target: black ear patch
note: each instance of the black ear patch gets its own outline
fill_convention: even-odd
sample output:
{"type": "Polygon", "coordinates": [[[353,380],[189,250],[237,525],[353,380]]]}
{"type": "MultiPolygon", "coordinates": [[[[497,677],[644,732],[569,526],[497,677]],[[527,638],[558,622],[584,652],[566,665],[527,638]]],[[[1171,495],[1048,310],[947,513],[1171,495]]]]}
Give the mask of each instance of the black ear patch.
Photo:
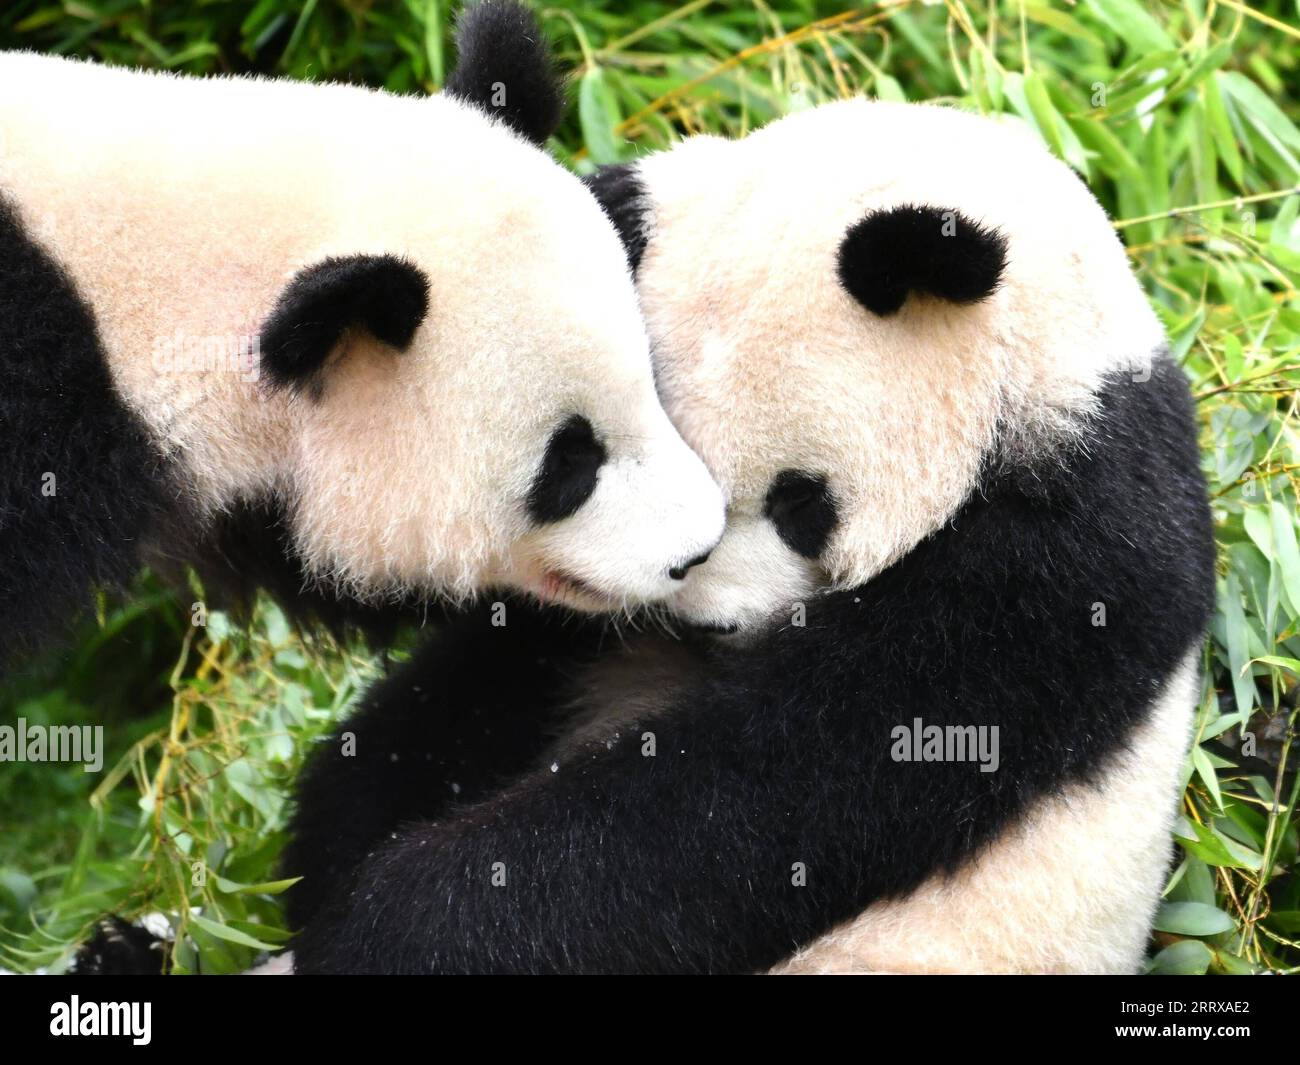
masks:
{"type": "Polygon", "coordinates": [[[428,279],[418,267],[404,259],[388,254],[330,257],[299,272],[285,289],[263,327],[260,339],[261,367],[274,386],[301,388],[313,382],[347,329],[364,328],[382,342],[398,350],[405,350],[428,310],[428,279]]]}
{"type": "Polygon", "coordinates": [[[998,231],[973,221],[957,211],[938,207],[906,205],[870,213],[850,228],[838,250],[838,275],[845,289],[867,309],[882,317],[900,310],[909,292],[924,292],[961,305],[986,299],[999,285],[1006,265],[1007,239],[998,231]]]}
{"type": "Polygon", "coordinates": [[[466,9],[459,22],[456,37],[458,53],[457,66],[445,82],[444,91],[496,117],[537,145],[543,145],[558,127],[565,106],[562,82],[555,68],[549,45],[531,11],[516,0],[484,0],[466,9]]]}
{"type": "Polygon", "coordinates": [[[647,212],[646,191],[635,164],[610,164],[602,167],[583,180],[612,221],[623,243],[630,268],[635,275],[647,244],[645,227],[647,212]]]}

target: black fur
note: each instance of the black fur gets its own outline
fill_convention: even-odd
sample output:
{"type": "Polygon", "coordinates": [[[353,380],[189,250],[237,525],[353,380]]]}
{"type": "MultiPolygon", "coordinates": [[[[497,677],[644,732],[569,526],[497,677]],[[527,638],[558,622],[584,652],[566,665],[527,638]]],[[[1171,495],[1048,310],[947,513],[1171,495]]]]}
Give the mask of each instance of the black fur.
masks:
{"type": "Polygon", "coordinates": [[[1007,241],[1002,234],[952,210],[938,207],[908,205],[871,212],[849,229],[838,251],[838,272],[841,283],[858,302],[877,315],[886,316],[900,310],[909,292],[927,293],[961,305],[986,299],[998,287],[1006,264],[1007,241]]]}
{"type": "Polygon", "coordinates": [[[380,341],[400,351],[407,349],[428,309],[429,289],[427,276],[413,263],[393,255],[357,255],[328,258],[299,272],[283,292],[260,333],[261,367],[274,387],[315,388],[327,360],[349,328],[365,328],[380,341]]]}
{"type": "Polygon", "coordinates": [[[607,450],[596,437],[589,421],[580,415],[573,415],[551,436],[540,468],[529,490],[526,505],[530,517],[535,523],[542,524],[558,521],[572,515],[589,499],[597,484],[600,469],[607,459],[607,450]]]}
{"type": "Polygon", "coordinates": [[[93,936],[78,948],[71,971],[77,975],[162,975],[167,971],[170,944],[142,927],[130,924],[114,915],[99,920],[93,936]]]}
{"type": "Polygon", "coordinates": [[[613,223],[623,243],[630,269],[635,276],[647,245],[646,223],[647,193],[635,164],[614,164],[602,167],[583,180],[613,223]]]}
{"type": "MultiPolygon", "coordinates": [[[[1212,604],[1214,547],[1186,380],[1166,357],[1145,383],[1118,376],[1106,388],[1088,440],[1032,470],[991,461],[984,481],[951,522],[866,586],[809,601],[806,626],[773,631],[751,648],[717,650],[708,669],[672,698],[669,711],[550,766],[546,764],[454,815],[422,804],[447,792],[449,774],[430,772],[420,780],[320,764],[303,797],[297,825],[316,824],[316,846],[299,845],[306,873],[330,826],[361,818],[370,840],[354,877],[331,864],[327,896],[294,945],[299,971],[749,972],[771,965],[876,900],[907,893],[933,873],[961,865],[1040,799],[1070,781],[1098,781],[1174,667],[1203,635],[1212,604]],[[891,759],[891,730],[919,716],[928,725],[998,725],[1001,766],[991,774],[968,762],[906,763],[891,759]],[[645,732],[656,734],[657,757],[642,755],[645,732]],[[807,869],[805,886],[792,883],[795,862],[807,869]],[[1093,626],[1098,601],[1106,605],[1106,626],[1093,626]]],[[[444,766],[466,749],[496,759],[475,711],[487,701],[517,715],[560,702],[533,660],[534,633],[522,631],[512,658],[480,622],[481,656],[459,643],[455,654],[415,661],[405,685],[438,684],[448,701],[411,714],[410,699],[376,700],[364,715],[373,749],[429,751],[444,766]]],[[[474,780],[511,776],[541,737],[530,733],[501,760],[477,763],[474,780]]],[[[455,763],[451,780],[470,777],[470,766],[455,763]]]]}
{"type": "Polygon", "coordinates": [[[482,799],[533,765],[550,732],[569,670],[602,646],[603,628],[593,621],[540,614],[523,604],[506,601],[503,626],[496,606],[483,606],[432,636],[410,662],[370,692],[362,709],[344,721],[310,759],[297,785],[297,805],[282,865],[286,876],[304,876],[287,894],[291,928],[304,928],[328,894],[347,882],[363,857],[403,820],[445,818],[482,799]],[[354,736],[354,754],[344,754],[344,737],[354,736]]]}
{"type": "Polygon", "coordinates": [[[825,476],[794,470],[783,470],[774,478],[765,499],[764,514],[774,525],[782,541],[794,552],[810,559],[815,559],[821,555],[838,520],[836,503],[825,476]]]}
{"type": "Polygon", "coordinates": [[[171,490],[171,464],[151,443],[146,431],[115,393],[93,314],[62,269],[27,236],[14,205],[0,195],[0,455],[0,669],[39,647],[68,624],[70,614],[89,604],[94,587],[123,585],[138,569],[144,536],[166,507],[171,490]]]}
{"type": "Polygon", "coordinates": [[[564,91],[548,43],[530,9],[514,0],[482,0],[464,11],[457,32],[458,65],[446,81],[445,91],[492,115],[537,145],[543,145],[558,127],[564,108],[564,91]]]}

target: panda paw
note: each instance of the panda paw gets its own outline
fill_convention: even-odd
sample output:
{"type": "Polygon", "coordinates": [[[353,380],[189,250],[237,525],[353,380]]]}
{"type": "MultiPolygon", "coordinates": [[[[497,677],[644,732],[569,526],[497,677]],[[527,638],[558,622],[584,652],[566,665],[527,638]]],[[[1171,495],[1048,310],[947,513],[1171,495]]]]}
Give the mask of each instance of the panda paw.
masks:
{"type": "Polygon", "coordinates": [[[166,971],[169,955],[169,942],[145,927],[131,924],[114,915],[99,920],[92,937],[78,948],[69,972],[78,975],[161,975],[166,971]]]}

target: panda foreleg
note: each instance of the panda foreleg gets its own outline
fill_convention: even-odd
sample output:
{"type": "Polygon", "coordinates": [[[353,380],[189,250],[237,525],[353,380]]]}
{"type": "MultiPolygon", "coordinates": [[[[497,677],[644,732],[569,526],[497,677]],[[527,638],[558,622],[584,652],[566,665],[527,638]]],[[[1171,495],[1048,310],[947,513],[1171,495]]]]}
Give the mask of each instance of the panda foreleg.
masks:
{"type": "Polygon", "coordinates": [[[835,852],[844,833],[844,773],[857,771],[851,749],[833,744],[811,719],[791,725],[781,707],[752,721],[734,685],[714,691],[707,684],[676,701],[676,712],[621,728],[616,735],[567,752],[454,819],[406,824],[362,862],[355,882],[337,885],[294,945],[298,972],[657,972],[753,971],[779,959],[851,906],[858,884],[835,852]],[[802,859],[815,871],[805,886],[791,870],[802,859]],[[781,732],[802,755],[791,764],[781,732]],[[809,809],[833,802],[825,817],[809,816],[809,809]]]}
{"type": "Polygon", "coordinates": [[[567,653],[577,653],[591,628],[536,613],[525,606],[510,604],[507,625],[494,627],[490,608],[476,609],[452,621],[369,693],[359,711],[343,721],[308,762],[299,781],[289,843],[282,862],[285,875],[303,877],[288,893],[290,927],[304,928],[331,887],[348,878],[366,854],[404,822],[444,818],[464,804],[476,802],[535,763],[554,726],[567,653]]]}

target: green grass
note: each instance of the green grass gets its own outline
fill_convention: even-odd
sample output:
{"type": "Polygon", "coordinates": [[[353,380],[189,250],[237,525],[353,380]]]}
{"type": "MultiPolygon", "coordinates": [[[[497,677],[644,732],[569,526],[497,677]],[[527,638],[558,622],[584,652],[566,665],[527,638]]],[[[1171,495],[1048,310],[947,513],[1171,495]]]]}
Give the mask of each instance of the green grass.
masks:
{"type": "MultiPolygon", "coordinates": [[[[567,0],[544,7],[545,24],[575,75],[574,108],[552,147],[577,169],[636,156],[692,132],[738,135],[790,111],[853,92],[1014,114],[1083,175],[1113,217],[1196,393],[1219,544],[1219,608],[1204,656],[1209,670],[1177,833],[1181,857],[1159,917],[1152,967],[1164,971],[1229,973],[1300,968],[1300,878],[1297,874],[1296,684],[1300,673],[1300,551],[1297,547],[1300,373],[1300,8],[1295,1],[1079,0],[1078,4],[894,2],[848,11],[809,1],[591,3],[567,0]]],[[[0,921],[8,929],[2,959],[13,968],[57,967],[90,920],[107,909],[180,913],[179,969],[192,970],[197,945],[206,971],[236,971],[285,938],[274,884],[287,786],[308,747],[379,670],[371,654],[292,634],[276,609],[263,603],[248,630],[215,615],[202,631],[189,626],[190,596],[163,592],[145,579],[134,597],[85,624],[71,654],[47,664],[1,700],[29,719],[107,724],[113,770],[95,778],[69,767],[7,767],[0,780],[0,921]]],[[[0,44],[197,72],[246,71],[361,81],[403,91],[435,91],[450,56],[445,2],[203,2],[155,7],[130,0],[11,3],[0,16],[0,44]]]]}

